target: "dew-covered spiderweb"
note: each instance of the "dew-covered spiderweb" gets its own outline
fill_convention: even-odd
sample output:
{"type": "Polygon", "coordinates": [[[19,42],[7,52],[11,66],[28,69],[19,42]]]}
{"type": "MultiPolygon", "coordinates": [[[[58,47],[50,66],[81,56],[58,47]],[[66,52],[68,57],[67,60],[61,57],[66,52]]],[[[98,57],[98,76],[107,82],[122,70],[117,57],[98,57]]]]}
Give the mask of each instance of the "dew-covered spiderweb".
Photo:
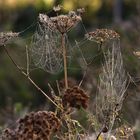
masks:
{"type": "MultiPolygon", "coordinates": [[[[46,24],[44,28],[44,26],[38,22],[36,31],[32,38],[31,46],[29,47],[30,67],[33,67],[33,64],[36,68],[40,68],[47,72],[52,74],[56,74],[62,71],[63,69],[63,53],[61,43],[61,35],[58,31],[50,29],[50,27],[46,27],[48,26],[46,24]]],[[[93,62],[92,61],[96,55],[94,51],[96,47],[91,47],[91,43],[86,40],[85,38],[79,41],[78,39],[78,41],[75,39],[72,40],[73,43],[69,43],[71,42],[71,39],[69,39],[69,33],[68,33],[66,34],[65,35],[65,43],[67,59],[67,65],[68,65],[67,69],[70,71],[77,71],[82,70],[82,68],[86,69],[89,64],[93,62]],[[90,43],[87,46],[86,42],[90,43]]],[[[84,26],[82,22],[78,24],[82,24],[82,26],[84,26]]],[[[85,35],[85,30],[84,33],[85,35]]]]}
{"type": "MultiPolygon", "coordinates": [[[[17,63],[23,70],[27,71],[28,74],[37,69],[41,69],[49,73],[54,74],[58,74],[62,72],[63,70],[63,53],[61,43],[61,35],[57,30],[53,30],[49,27],[46,24],[45,26],[38,21],[33,26],[29,26],[28,29],[32,29],[30,28],[36,26],[35,31],[32,36],[24,39],[22,39],[22,35],[25,31],[21,31],[20,35],[21,37],[16,40],[16,43],[18,47],[8,48],[12,53],[12,55],[17,63]],[[29,41],[30,43],[27,42],[29,41]]],[[[98,46],[95,42],[88,41],[85,37],[85,35],[87,32],[82,21],[79,22],[77,26],[72,29],[67,33],[65,35],[65,43],[67,59],[67,68],[69,72],[73,73],[77,73],[81,72],[83,75],[83,71],[86,71],[87,67],[91,66],[94,61],[94,60],[98,54],[97,50],[98,46]],[[74,34],[74,38],[70,38],[73,36],[74,34]],[[79,32],[82,31],[82,34],[79,32]],[[77,36],[75,36],[76,33],[77,36]],[[72,35],[71,34],[72,31],[72,35]]]]}
{"type": "Polygon", "coordinates": [[[56,73],[62,70],[63,64],[63,59],[61,45],[61,36],[57,31],[53,31],[48,28],[45,28],[43,27],[39,24],[35,33],[33,36],[33,37],[30,49],[29,48],[29,53],[32,60],[36,67],[38,67],[48,72],[52,73],[56,73]]]}
{"type": "Polygon", "coordinates": [[[107,127],[108,131],[108,135],[109,135],[111,131],[114,124],[115,119],[118,112],[121,108],[125,97],[125,93],[127,88],[127,78],[126,73],[124,69],[122,55],[121,56],[120,42],[117,38],[116,40],[113,40],[108,43],[107,49],[104,53],[104,62],[102,67],[102,71],[100,75],[99,76],[99,85],[98,90],[99,88],[96,98],[96,117],[100,123],[99,129],[100,131],[103,126],[103,125],[107,127]]]}

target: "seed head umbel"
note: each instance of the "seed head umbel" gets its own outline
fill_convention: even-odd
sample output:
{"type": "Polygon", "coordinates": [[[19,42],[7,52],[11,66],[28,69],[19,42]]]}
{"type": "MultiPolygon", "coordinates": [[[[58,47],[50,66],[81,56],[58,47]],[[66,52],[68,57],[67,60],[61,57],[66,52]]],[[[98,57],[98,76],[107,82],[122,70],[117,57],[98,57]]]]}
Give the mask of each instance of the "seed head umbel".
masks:
{"type": "Polygon", "coordinates": [[[7,44],[13,39],[19,36],[19,33],[9,32],[0,32],[0,46],[6,45],[7,44]]]}
{"type": "Polygon", "coordinates": [[[98,43],[103,43],[113,39],[119,39],[119,37],[120,37],[118,33],[117,34],[114,30],[106,29],[96,29],[95,31],[87,33],[86,35],[85,33],[85,37],[89,40],[94,41],[98,43]]]}
{"type": "Polygon", "coordinates": [[[64,94],[62,99],[63,103],[64,106],[73,107],[80,109],[82,106],[85,110],[88,106],[89,97],[85,92],[85,91],[77,86],[72,87],[74,88],[68,88],[65,92],[65,94],[64,94]]]}
{"type": "Polygon", "coordinates": [[[56,30],[62,34],[67,32],[73,27],[80,21],[81,21],[81,17],[80,14],[75,13],[77,12],[71,11],[66,15],[61,15],[54,17],[49,17],[45,14],[39,14],[39,20],[44,26],[45,27],[47,28],[48,27],[52,30],[56,30]]]}

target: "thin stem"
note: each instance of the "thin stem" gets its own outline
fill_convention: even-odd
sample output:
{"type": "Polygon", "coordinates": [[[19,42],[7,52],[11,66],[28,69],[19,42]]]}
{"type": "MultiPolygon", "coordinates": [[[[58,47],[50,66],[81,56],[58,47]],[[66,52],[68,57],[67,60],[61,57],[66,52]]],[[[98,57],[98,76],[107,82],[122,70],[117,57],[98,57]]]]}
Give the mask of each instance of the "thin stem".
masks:
{"type": "Polygon", "coordinates": [[[15,66],[20,72],[22,74],[29,80],[32,85],[34,85],[35,88],[39,91],[50,101],[56,106],[61,109],[63,109],[55,103],[42,89],[29,77],[28,72],[27,74],[23,71],[21,67],[16,64],[16,63],[10,55],[6,47],[4,45],[4,49],[6,53],[12,62],[15,66]]]}
{"type": "Polygon", "coordinates": [[[97,140],[98,140],[102,132],[102,129],[97,136],[96,139],[97,140]]]}
{"type": "Polygon", "coordinates": [[[65,85],[66,90],[68,87],[68,82],[67,69],[67,61],[66,54],[66,50],[65,46],[66,48],[65,43],[65,34],[63,33],[61,37],[61,42],[63,53],[64,69],[64,73],[65,85]]]}
{"type": "Polygon", "coordinates": [[[27,67],[26,65],[27,69],[27,75],[29,75],[29,57],[28,46],[26,44],[26,61],[27,65],[26,63],[27,67]]]}

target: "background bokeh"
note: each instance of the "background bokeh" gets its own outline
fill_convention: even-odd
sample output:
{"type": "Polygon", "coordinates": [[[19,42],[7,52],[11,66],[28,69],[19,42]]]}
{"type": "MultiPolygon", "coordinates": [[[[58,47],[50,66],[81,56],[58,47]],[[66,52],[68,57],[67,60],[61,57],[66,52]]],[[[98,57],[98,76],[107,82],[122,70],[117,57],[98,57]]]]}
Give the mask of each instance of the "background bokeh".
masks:
{"type": "MultiPolygon", "coordinates": [[[[48,13],[50,16],[53,15],[52,10],[53,6],[59,4],[63,5],[64,9],[63,11],[64,13],[70,10],[74,10],[78,8],[85,7],[85,12],[83,15],[83,20],[81,24],[75,29],[69,33],[70,40],[74,42],[75,38],[81,41],[85,32],[94,30],[97,28],[110,28],[116,30],[120,34],[121,38],[121,44],[122,52],[124,60],[124,66],[127,72],[131,75],[134,80],[136,80],[136,84],[131,82],[127,92],[129,93],[122,110],[122,115],[124,120],[130,124],[135,128],[135,135],[137,140],[140,139],[140,87],[139,83],[140,75],[140,60],[135,56],[133,52],[140,50],[140,4],[139,0],[0,0],[0,32],[11,31],[17,32],[21,32],[20,38],[14,40],[13,43],[7,46],[8,49],[15,60],[19,65],[23,65],[25,57],[26,57],[24,49],[26,44],[30,45],[31,37],[34,33],[37,21],[37,17],[39,13],[48,13]]],[[[37,110],[40,108],[54,108],[51,104],[24,78],[14,66],[11,62],[2,48],[0,48],[0,127],[4,126],[5,124],[10,122],[26,112],[30,110],[37,110]]],[[[55,87],[56,80],[60,80],[63,79],[63,71],[55,75],[50,74],[38,69],[31,72],[33,78],[40,86],[43,89],[49,94],[47,82],[51,83],[51,85],[55,87]]],[[[97,74],[99,74],[101,63],[99,58],[97,58],[92,66],[93,70],[90,70],[83,83],[85,87],[91,84],[91,74],[92,76],[92,90],[91,97],[95,97],[94,93],[96,90],[98,77],[97,74]]],[[[83,74],[82,70],[77,70],[69,69],[69,76],[75,80],[79,82],[83,74]]],[[[92,52],[95,56],[98,48],[96,44],[92,51],[88,50],[87,52],[92,52]]],[[[72,67],[76,67],[74,63],[72,67]]],[[[93,100],[91,98],[91,105],[93,100]]],[[[91,49],[88,46],[87,49],[91,49]]]]}

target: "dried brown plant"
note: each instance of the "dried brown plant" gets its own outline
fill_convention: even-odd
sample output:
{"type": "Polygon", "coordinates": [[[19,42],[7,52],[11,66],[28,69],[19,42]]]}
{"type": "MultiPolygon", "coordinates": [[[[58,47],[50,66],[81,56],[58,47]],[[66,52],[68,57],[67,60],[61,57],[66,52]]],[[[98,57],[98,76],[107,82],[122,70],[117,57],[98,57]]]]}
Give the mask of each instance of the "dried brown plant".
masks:
{"type": "Polygon", "coordinates": [[[9,32],[0,32],[0,46],[6,45],[13,39],[19,36],[19,33],[9,32]]]}
{"type": "Polygon", "coordinates": [[[17,128],[14,130],[6,129],[3,134],[3,140],[28,140],[26,139],[33,140],[50,140],[50,138],[51,134],[56,132],[60,127],[61,123],[57,116],[53,113],[55,112],[39,111],[37,112],[33,112],[29,114],[28,114],[23,118],[19,119],[17,128]]]}
{"type": "Polygon", "coordinates": [[[72,11],[71,11],[66,15],[61,15],[54,17],[48,17],[47,15],[43,14],[39,14],[39,20],[43,25],[43,26],[48,28],[53,31],[53,30],[56,31],[60,32],[62,34],[66,33],[73,27],[81,20],[82,20],[80,15],[77,15],[76,12],[72,11]]]}
{"type": "MultiPolygon", "coordinates": [[[[52,97],[49,97],[31,78],[28,71],[29,66],[28,65],[29,54],[27,48],[27,69],[26,73],[20,66],[19,67],[10,55],[8,51],[5,47],[5,45],[9,43],[13,38],[18,37],[19,33],[0,33],[0,46],[4,46],[4,48],[7,54],[13,63],[20,72],[33,84],[35,88],[39,91],[50,101],[55,105],[56,109],[56,113],[49,111],[43,111],[33,112],[28,114],[17,122],[17,127],[14,129],[5,129],[2,136],[2,140],[50,140],[53,134],[57,139],[62,140],[86,140],[86,132],[82,126],[77,120],[73,120],[72,117],[73,109],[76,108],[76,110],[82,108],[87,110],[89,99],[88,94],[81,88],[81,84],[83,81],[77,86],[76,82],[68,79],[67,68],[67,55],[68,51],[67,42],[67,33],[82,20],[81,16],[85,10],[82,8],[75,11],[71,11],[67,14],[63,15],[58,15],[54,17],[50,17],[45,14],[39,14],[38,23],[39,24],[38,29],[33,37],[31,49],[29,51],[36,65],[37,66],[53,74],[57,73],[64,67],[64,80],[57,83],[59,95],[55,93],[49,84],[48,84],[51,89],[52,97]],[[57,131],[61,129],[63,131],[57,131]]],[[[127,88],[127,77],[125,71],[123,67],[123,63],[119,41],[120,35],[113,30],[107,29],[97,29],[96,31],[90,32],[85,35],[87,40],[94,41],[102,45],[106,42],[107,49],[102,52],[104,56],[104,62],[102,66],[102,72],[99,76],[99,91],[96,97],[96,101],[95,116],[89,116],[91,124],[97,134],[97,137],[95,134],[94,139],[99,140],[100,136],[106,134],[105,139],[113,140],[116,138],[123,139],[133,135],[133,130],[126,126],[121,127],[116,129],[114,134],[112,130],[117,116],[122,107],[123,102],[125,98],[125,92],[127,88]]],[[[57,6],[52,9],[56,12],[60,11],[62,7],[61,6],[57,6]]]]}
{"type": "MultiPolygon", "coordinates": [[[[71,88],[77,85],[77,81],[73,78],[68,78],[68,82],[69,88],[71,88]]],[[[63,79],[59,81],[59,87],[61,92],[64,92],[65,90],[65,80],[63,79]]]]}
{"type": "Polygon", "coordinates": [[[78,109],[82,107],[85,109],[88,107],[89,96],[86,94],[84,90],[79,87],[75,86],[72,88],[70,88],[66,89],[66,90],[62,98],[64,108],[65,106],[78,108],[78,109]]]}
{"type": "Polygon", "coordinates": [[[114,133],[114,135],[117,139],[122,140],[135,140],[133,131],[132,127],[125,124],[126,125],[123,125],[117,128],[116,129],[114,133]]]}
{"type": "Polygon", "coordinates": [[[114,30],[108,29],[96,29],[95,31],[91,32],[90,32],[85,35],[88,40],[94,41],[98,43],[103,43],[113,39],[118,39],[120,37],[118,33],[117,34],[114,30]]]}

